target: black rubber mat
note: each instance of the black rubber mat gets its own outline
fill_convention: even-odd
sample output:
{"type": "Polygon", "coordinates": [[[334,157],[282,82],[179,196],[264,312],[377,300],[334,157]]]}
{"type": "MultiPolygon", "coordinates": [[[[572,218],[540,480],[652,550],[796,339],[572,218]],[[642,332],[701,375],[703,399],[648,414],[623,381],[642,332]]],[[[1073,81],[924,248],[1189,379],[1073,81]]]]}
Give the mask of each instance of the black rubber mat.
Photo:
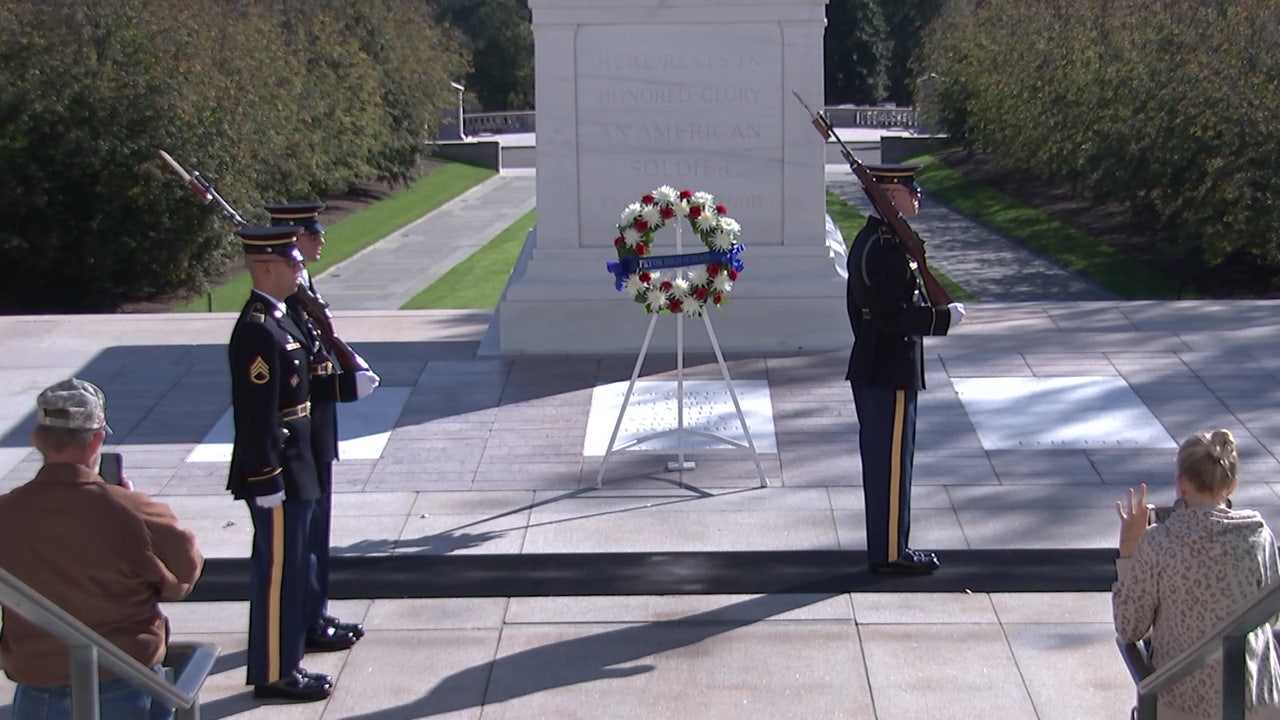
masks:
{"type": "MultiPolygon", "coordinates": [[[[414,555],[338,556],[331,561],[331,599],[608,595],[733,594],[865,592],[1106,592],[1114,581],[1115,549],[1083,549],[945,550],[938,553],[944,567],[931,576],[911,577],[875,575],[868,572],[864,552],[828,551],[414,555]]],[[[189,599],[193,601],[248,600],[248,559],[211,558],[189,599]]]]}

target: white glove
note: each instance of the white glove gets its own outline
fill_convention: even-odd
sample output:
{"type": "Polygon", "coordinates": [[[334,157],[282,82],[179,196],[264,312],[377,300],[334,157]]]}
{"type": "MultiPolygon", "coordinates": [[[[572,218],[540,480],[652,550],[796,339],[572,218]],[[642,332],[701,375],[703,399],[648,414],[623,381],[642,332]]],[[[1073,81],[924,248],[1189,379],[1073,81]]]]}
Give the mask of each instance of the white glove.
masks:
{"type": "Polygon", "coordinates": [[[947,307],[951,315],[950,327],[958,326],[964,318],[966,313],[963,303],[957,302],[951,302],[947,307]]]}
{"type": "Polygon", "coordinates": [[[357,399],[361,399],[368,396],[379,386],[381,381],[379,376],[371,370],[361,370],[356,372],[355,377],[355,386],[357,399]]]}
{"type": "Polygon", "coordinates": [[[254,497],[253,501],[256,506],[263,509],[270,509],[281,506],[285,498],[285,493],[282,491],[268,495],[254,497]]]}

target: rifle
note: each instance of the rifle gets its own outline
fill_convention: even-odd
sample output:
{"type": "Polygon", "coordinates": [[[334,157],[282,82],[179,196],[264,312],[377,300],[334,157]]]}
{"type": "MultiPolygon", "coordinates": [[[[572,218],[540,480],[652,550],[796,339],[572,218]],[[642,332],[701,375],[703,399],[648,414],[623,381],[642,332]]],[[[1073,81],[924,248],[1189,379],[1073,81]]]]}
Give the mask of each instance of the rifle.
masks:
{"type": "MultiPolygon", "coordinates": [[[[328,304],[321,299],[308,286],[300,285],[295,293],[300,306],[312,321],[332,350],[344,373],[370,369],[367,363],[344,341],[339,338],[334,329],[328,304]]],[[[248,224],[197,170],[190,173],[161,148],[157,153],[201,199],[204,204],[215,200],[225,216],[238,227],[248,224]]]]}
{"type": "Polygon", "coordinates": [[[908,254],[915,262],[926,296],[932,306],[949,305],[953,300],[949,293],[926,266],[923,241],[910,226],[884,190],[873,179],[869,170],[855,157],[837,134],[827,118],[822,113],[813,111],[794,88],[793,94],[809,114],[814,128],[826,139],[834,138],[839,145],[842,155],[868,194],[874,208],[889,226],[908,254]]]}
{"type": "Polygon", "coordinates": [[[332,323],[332,314],[327,303],[317,296],[309,287],[300,284],[294,295],[302,309],[315,325],[317,329],[328,344],[344,373],[371,370],[367,362],[356,353],[350,345],[337,336],[332,323]]]}
{"type": "Polygon", "coordinates": [[[211,184],[201,176],[198,170],[190,173],[164,150],[157,150],[160,156],[183,180],[192,191],[201,199],[202,203],[207,204],[211,201],[216,201],[223,213],[238,227],[246,225],[246,221],[225,201],[211,184]]]}

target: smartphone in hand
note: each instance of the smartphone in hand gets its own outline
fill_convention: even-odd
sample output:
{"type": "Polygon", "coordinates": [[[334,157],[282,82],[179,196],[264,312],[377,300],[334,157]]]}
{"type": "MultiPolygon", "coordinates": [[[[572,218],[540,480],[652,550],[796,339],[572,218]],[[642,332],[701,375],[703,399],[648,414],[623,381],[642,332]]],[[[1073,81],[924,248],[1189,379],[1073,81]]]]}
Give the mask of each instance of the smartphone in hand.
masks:
{"type": "Polygon", "coordinates": [[[121,453],[109,452],[105,452],[100,454],[101,459],[98,474],[106,483],[114,485],[121,485],[121,481],[123,476],[123,459],[121,453]]]}

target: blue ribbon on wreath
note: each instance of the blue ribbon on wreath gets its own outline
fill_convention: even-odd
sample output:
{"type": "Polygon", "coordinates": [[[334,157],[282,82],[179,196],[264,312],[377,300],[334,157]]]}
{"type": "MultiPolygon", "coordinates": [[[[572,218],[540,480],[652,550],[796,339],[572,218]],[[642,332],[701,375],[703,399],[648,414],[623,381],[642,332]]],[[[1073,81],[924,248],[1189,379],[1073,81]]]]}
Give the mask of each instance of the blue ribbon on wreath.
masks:
{"type": "Polygon", "coordinates": [[[728,252],[710,251],[700,253],[642,257],[633,255],[607,262],[607,270],[615,276],[615,287],[619,292],[624,289],[627,278],[640,271],[692,266],[716,263],[730,266],[734,270],[740,272],[745,268],[739,256],[746,246],[739,243],[728,252]]]}

